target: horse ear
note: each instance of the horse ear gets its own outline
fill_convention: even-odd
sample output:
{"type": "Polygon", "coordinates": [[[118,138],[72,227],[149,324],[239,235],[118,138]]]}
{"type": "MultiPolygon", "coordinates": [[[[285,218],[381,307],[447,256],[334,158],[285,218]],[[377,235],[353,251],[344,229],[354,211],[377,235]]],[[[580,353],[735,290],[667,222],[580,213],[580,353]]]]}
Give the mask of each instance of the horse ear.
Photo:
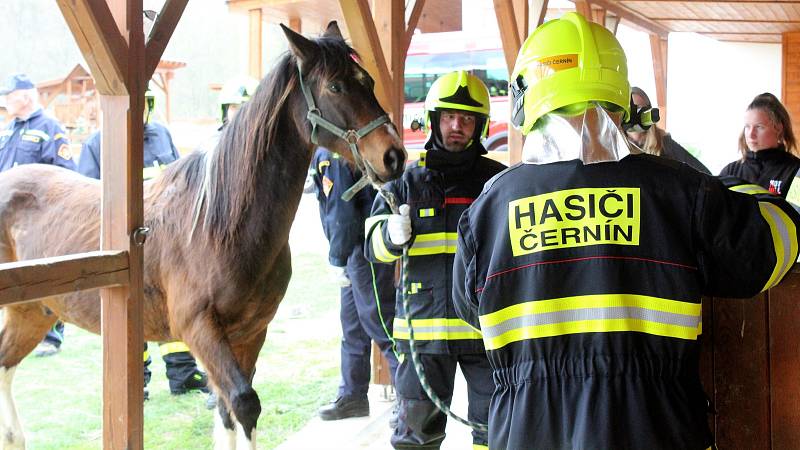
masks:
{"type": "Polygon", "coordinates": [[[292,30],[281,23],[280,25],[288,41],[290,50],[300,61],[306,61],[312,58],[318,51],[318,47],[310,40],[292,30]]]}
{"type": "Polygon", "coordinates": [[[336,38],[341,40],[345,40],[344,39],[338,26],[337,21],[331,21],[328,25],[326,30],[321,37],[332,38],[336,38]]]}

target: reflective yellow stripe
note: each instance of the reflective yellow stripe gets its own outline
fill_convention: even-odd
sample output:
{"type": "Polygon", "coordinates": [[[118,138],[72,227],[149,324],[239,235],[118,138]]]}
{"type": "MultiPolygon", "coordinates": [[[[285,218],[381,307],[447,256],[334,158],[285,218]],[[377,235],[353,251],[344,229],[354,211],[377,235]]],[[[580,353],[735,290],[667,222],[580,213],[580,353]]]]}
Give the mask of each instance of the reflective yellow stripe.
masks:
{"type": "Polygon", "coordinates": [[[424,208],[417,211],[420,218],[431,217],[435,216],[435,208],[424,208]]]}
{"type": "Polygon", "coordinates": [[[486,350],[497,349],[516,341],[577,333],[631,331],[692,340],[696,339],[701,318],[701,304],[640,295],[622,294],[598,294],[525,302],[479,317],[486,350]]]}
{"type": "Polygon", "coordinates": [[[744,184],[742,185],[733,186],[729,188],[732,191],[751,195],[760,194],[768,194],[773,195],[769,191],[760,186],[752,184],[744,184]]]}
{"type": "Polygon", "coordinates": [[[776,264],[770,277],[762,291],[766,290],[776,285],[791,268],[796,260],[798,251],[798,246],[796,228],[794,224],[788,216],[776,205],[766,202],[759,202],[759,207],[762,215],[770,227],[776,259],[776,264]]]}
{"type": "Polygon", "coordinates": [[[438,233],[422,234],[415,236],[413,244],[408,252],[409,256],[418,256],[440,254],[444,253],[455,254],[457,243],[457,232],[440,232],[438,233]]]}
{"type": "Polygon", "coordinates": [[[375,258],[379,261],[388,263],[393,262],[400,258],[402,254],[396,255],[391,252],[387,247],[384,241],[380,226],[380,222],[387,220],[389,216],[389,214],[371,216],[365,220],[365,236],[369,237],[371,243],[371,247],[375,258]]]}
{"type": "MultiPolygon", "coordinates": [[[[415,340],[423,341],[426,340],[452,340],[475,339],[481,339],[481,334],[467,323],[460,319],[456,319],[437,318],[435,319],[412,319],[415,340]]],[[[394,338],[403,339],[409,339],[409,330],[406,319],[395,317],[393,324],[393,334],[394,338]]]]}
{"type": "Polygon", "coordinates": [[[23,135],[30,135],[39,137],[45,141],[49,141],[50,139],[50,135],[49,135],[43,131],[39,130],[34,130],[30,129],[25,131],[24,130],[23,135]]]}
{"type": "Polygon", "coordinates": [[[425,167],[426,165],[426,151],[423,151],[419,153],[418,166],[421,167],[425,167]]]}
{"type": "Polygon", "coordinates": [[[160,345],[159,349],[162,356],[167,355],[173,353],[186,352],[190,351],[188,347],[184,342],[178,341],[166,343],[160,345]]]}
{"type": "Polygon", "coordinates": [[[409,291],[410,294],[415,294],[422,290],[422,283],[416,282],[412,283],[411,283],[409,291]]]}
{"type": "Polygon", "coordinates": [[[487,445],[473,444],[473,450],[488,450],[489,448],[487,445]]]}
{"type": "Polygon", "coordinates": [[[148,360],[149,356],[149,351],[147,350],[146,349],[143,353],[143,362],[146,362],[148,360]]]}

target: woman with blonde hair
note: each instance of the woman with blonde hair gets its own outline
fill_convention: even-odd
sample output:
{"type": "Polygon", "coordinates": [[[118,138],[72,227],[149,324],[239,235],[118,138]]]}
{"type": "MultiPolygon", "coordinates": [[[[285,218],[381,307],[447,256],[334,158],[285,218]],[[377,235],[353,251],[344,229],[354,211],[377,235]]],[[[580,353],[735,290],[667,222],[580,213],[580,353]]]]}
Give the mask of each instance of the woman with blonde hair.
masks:
{"type": "MultiPolygon", "coordinates": [[[[746,109],[743,128],[739,138],[739,148],[742,158],[729,164],[720,172],[720,176],[734,176],[762,187],[777,195],[787,198],[794,179],[800,168],[800,160],[792,154],[796,149],[796,143],[789,114],[783,105],[773,94],[766,93],[756,96],[746,109]]],[[[800,182],[795,189],[800,193],[800,182]]]]}
{"type": "MultiPolygon", "coordinates": [[[[629,141],[637,146],[647,153],[683,162],[698,171],[703,173],[710,174],[710,172],[703,164],[678,143],[672,139],[671,135],[663,130],[652,124],[646,131],[639,131],[627,130],[626,133],[629,141]]],[[[650,99],[642,89],[635,86],[631,88],[631,100],[638,110],[642,108],[649,109],[651,106],[650,99]]]]}

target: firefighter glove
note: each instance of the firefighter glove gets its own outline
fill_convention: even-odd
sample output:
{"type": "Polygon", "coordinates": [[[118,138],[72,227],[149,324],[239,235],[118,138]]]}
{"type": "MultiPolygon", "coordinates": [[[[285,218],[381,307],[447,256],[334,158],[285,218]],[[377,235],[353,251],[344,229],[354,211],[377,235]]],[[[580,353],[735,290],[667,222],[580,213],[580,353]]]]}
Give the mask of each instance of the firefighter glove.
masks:
{"type": "Polygon", "coordinates": [[[394,245],[401,246],[405,245],[412,238],[412,232],[410,215],[410,207],[406,204],[404,204],[399,206],[399,214],[393,214],[388,217],[387,230],[391,241],[394,245]]]}

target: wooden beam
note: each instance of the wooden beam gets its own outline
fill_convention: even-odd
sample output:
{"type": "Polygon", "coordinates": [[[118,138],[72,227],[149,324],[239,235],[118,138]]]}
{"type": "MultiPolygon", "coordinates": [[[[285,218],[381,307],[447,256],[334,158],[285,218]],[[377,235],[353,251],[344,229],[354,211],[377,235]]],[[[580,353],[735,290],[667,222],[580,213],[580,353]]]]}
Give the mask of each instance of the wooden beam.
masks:
{"type": "Polygon", "coordinates": [[[516,18],[516,22],[520,45],[524,42],[530,31],[529,29],[530,19],[530,9],[528,0],[512,0],[513,11],[516,18]]]}
{"type": "Polygon", "coordinates": [[[648,33],[657,35],[666,39],[669,33],[669,29],[658,23],[650,19],[644,15],[626,6],[622,3],[612,0],[591,0],[593,4],[613,13],[629,23],[635,28],[648,33]]]}
{"type": "Polygon", "coordinates": [[[103,287],[125,285],[128,281],[128,253],[123,251],[97,251],[85,253],[0,264],[0,306],[83,290],[103,287]]]}
{"type": "Polygon", "coordinates": [[[127,61],[121,57],[127,49],[127,44],[115,23],[107,4],[104,0],[56,0],[58,5],[67,24],[92,73],[99,93],[107,95],[123,95],[127,93],[125,78],[127,74],[127,61]]]}
{"type": "Polygon", "coordinates": [[[145,36],[146,42],[145,56],[146,54],[145,73],[144,75],[146,79],[151,78],[176,27],[186,7],[188,0],[167,0],[157,18],[149,37],[145,36]]]}
{"type": "Polygon", "coordinates": [[[143,449],[143,379],[141,355],[143,344],[143,247],[132,244],[132,236],[143,224],[142,186],[144,90],[149,77],[145,77],[145,48],[141,0],[107,0],[116,24],[127,44],[124,54],[114,55],[127,61],[126,85],[128,95],[116,96],[102,95],[103,127],[101,135],[101,178],[103,183],[101,206],[101,250],[127,250],[129,257],[129,286],[101,289],[101,322],[103,346],[103,447],[111,449],[143,449]]]}
{"type": "Polygon", "coordinates": [[[597,8],[599,9],[593,9],[592,12],[592,21],[603,26],[605,26],[606,13],[606,9],[597,8]]]}
{"type": "Polygon", "coordinates": [[[504,55],[506,60],[508,73],[512,73],[515,65],[517,54],[521,46],[520,34],[518,28],[514,5],[512,0],[493,0],[495,8],[495,12],[503,47],[504,55]]]}
{"type": "Polygon", "coordinates": [[[667,123],[667,92],[668,40],[652,34],[650,36],[651,51],[653,60],[653,67],[655,79],[657,103],[660,111],[660,119],[659,123],[660,127],[666,129],[667,123]]]}
{"type": "Polygon", "coordinates": [[[365,69],[369,72],[376,81],[375,92],[378,101],[385,110],[390,110],[393,103],[393,99],[391,87],[392,83],[392,78],[383,53],[377,31],[369,7],[368,0],[339,0],[342,12],[354,47],[358,52],[365,69]]]}
{"type": "Polygon", "coordinates": [[[406,33],[405,51],[407,51],[410,45],[411,40],[420,18],[425,4],[425,0],[415,0],[413,7],[409,16],[406,33]]]}
{"type": "Polygon", "coordinates": [[[299,17],[294,16],[288,18],[288,27],[294,31],[302,34],[302,19],[299,17]]]}
{"type": "Polygon", "coordinates": [[[406,42],[405,5],[403,0],[383,0],[374,3],[373,18],[385,59],[388,65],[387,69],[391,75],[391,84],[389,88],[391,101],[389,108],[390,117],[398,130],[403,130],[404,86],[404,78],[405,60],[407,51],[406,42]]]}
{"type": "Polygon", "coordinates": [[[576,12],[580,13],[582,15],[589,21],[593,21],[591,5],[588,0],[574,0],[575,8],[576,12]]]}
{"type": "Polygon", "coordinates": [[[653,17],[652,20],[682,22],[692,22],[725,23],[761,24],[795,24],[800,23],[800,20],[762,20],[740,19],[727,19],[705,18],[692,18],[670,17],[653,17]]]}
{"type": "Polygon", "coordinates": [[[262,28],[263,24],[262,15],[262,9],[250,9],[248,13],[249,23],[249,35],[248,74],[258,80],[262,79],[262,28]]]}
{"type": "Polygon", "coordinates": [[[534,29],[539,26],[543,23],[547,13],[548,5],[548,0],[530,0],[530,10],[529,19],[531,24],[536,23],[535,27],[531,27],[534,29]]]}

